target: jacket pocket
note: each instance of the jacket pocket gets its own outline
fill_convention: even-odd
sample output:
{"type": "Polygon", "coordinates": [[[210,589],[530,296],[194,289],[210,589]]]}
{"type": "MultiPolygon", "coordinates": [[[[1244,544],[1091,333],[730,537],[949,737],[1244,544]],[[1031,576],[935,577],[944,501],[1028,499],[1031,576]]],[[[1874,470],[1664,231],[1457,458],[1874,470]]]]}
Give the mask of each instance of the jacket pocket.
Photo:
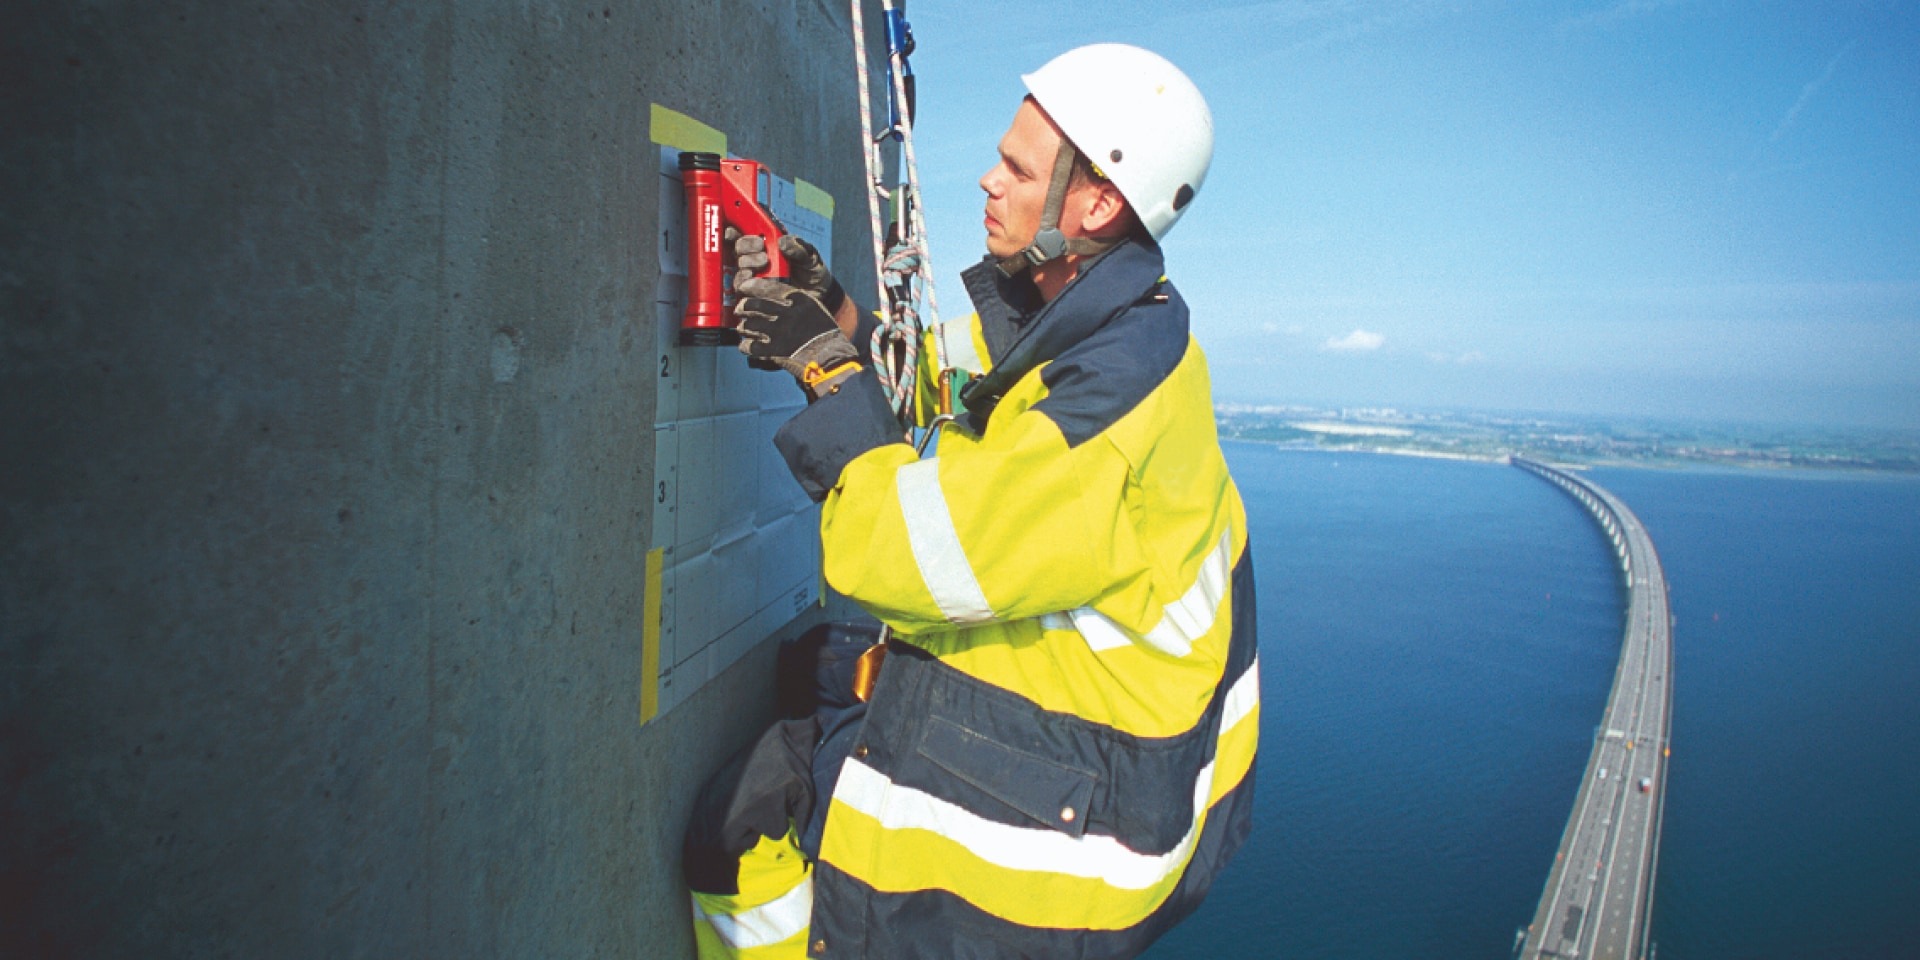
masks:
{"type": "Polygon", "coordinates": [[[930,717],[916,751],[941,769],[1030,818],[1056,830],[1078,838],[1084,833],[1088,808],[1099,774],[1043,758],[1007,746],[943,717],[930,717]]]}

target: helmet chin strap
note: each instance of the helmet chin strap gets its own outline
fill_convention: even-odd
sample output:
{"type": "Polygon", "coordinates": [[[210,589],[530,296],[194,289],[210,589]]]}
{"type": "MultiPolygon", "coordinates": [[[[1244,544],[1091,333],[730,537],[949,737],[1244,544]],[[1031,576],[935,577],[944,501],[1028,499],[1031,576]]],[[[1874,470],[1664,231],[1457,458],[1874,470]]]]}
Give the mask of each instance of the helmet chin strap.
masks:
{"type": "Polygon", "coordinates": [[[1059,227],[1065,199],[1078,151],[1070,141],[1062,137],[1056,156],[1041,219],[1032,242],[1022,251],[998,261],[997,268],[1009,280],[1034,267],[1040,266],[1064,255],[1092,255],[1106,251],[1117,244],[1118,240],[1104,240],[1088,237],[1065,238],[1059,227]]]}

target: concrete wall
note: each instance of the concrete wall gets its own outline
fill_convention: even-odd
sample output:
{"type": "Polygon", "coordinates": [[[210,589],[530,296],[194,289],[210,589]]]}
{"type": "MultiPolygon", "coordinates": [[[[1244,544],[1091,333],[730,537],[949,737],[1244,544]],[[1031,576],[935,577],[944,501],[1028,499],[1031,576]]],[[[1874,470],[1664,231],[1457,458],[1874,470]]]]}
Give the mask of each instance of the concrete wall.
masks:
{"type": "Polygon", "coordinates": [[[654,100],[728,131],[733,149],[827,188],[840,202],[834,249],[849,290],[871,289],[847,9],[833,0],[394,3],[10,2],[0,27],[0,894],[0,956],[689,957],[690,932],[677,875],[679,829],[701,780],[770,716],[769,644],[665,718],[638,725],[643,548],[648,543],[657,159],[647,137],[654,100]]]}

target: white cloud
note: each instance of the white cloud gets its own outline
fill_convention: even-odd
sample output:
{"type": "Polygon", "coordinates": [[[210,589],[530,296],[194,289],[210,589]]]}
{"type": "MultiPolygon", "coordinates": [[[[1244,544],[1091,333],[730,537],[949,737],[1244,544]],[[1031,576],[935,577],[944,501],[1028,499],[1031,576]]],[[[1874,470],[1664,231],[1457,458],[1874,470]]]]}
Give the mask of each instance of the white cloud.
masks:
{"type": "Polygon", "coordinates": [[[1330,338],[1323,344],[1323,349],[1338,351],[1362,352],[1377,350],[1385,343],[1384,335],[1360,329],[1356,329],[1342,337],[1330,338]]]}

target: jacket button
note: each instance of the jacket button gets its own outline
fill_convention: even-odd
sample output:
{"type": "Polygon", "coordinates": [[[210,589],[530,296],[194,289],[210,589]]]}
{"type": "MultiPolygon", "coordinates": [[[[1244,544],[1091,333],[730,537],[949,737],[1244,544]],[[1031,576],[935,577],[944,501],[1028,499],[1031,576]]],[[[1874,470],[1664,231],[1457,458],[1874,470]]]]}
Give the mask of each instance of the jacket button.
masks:
{"type": "Polygon", "coordinates": [[[1061,810],[1060,817],[1063,822],[1071,823],[1076,818],[1076,811],[1071,807],[1066,807],[1061,810]]]}
{"type": "Polygon", "coordinates": [[[862,744],[855,747],[852,754],[857,758],[865,758],[870,751],[866,745],[862,744]]]}
{"type": "Polygon", "coordinates": [[[816,955],[824,954],[826,947],[825,941],[823,940],[817,940],[812,943],[810,952],[816,955]]]}

